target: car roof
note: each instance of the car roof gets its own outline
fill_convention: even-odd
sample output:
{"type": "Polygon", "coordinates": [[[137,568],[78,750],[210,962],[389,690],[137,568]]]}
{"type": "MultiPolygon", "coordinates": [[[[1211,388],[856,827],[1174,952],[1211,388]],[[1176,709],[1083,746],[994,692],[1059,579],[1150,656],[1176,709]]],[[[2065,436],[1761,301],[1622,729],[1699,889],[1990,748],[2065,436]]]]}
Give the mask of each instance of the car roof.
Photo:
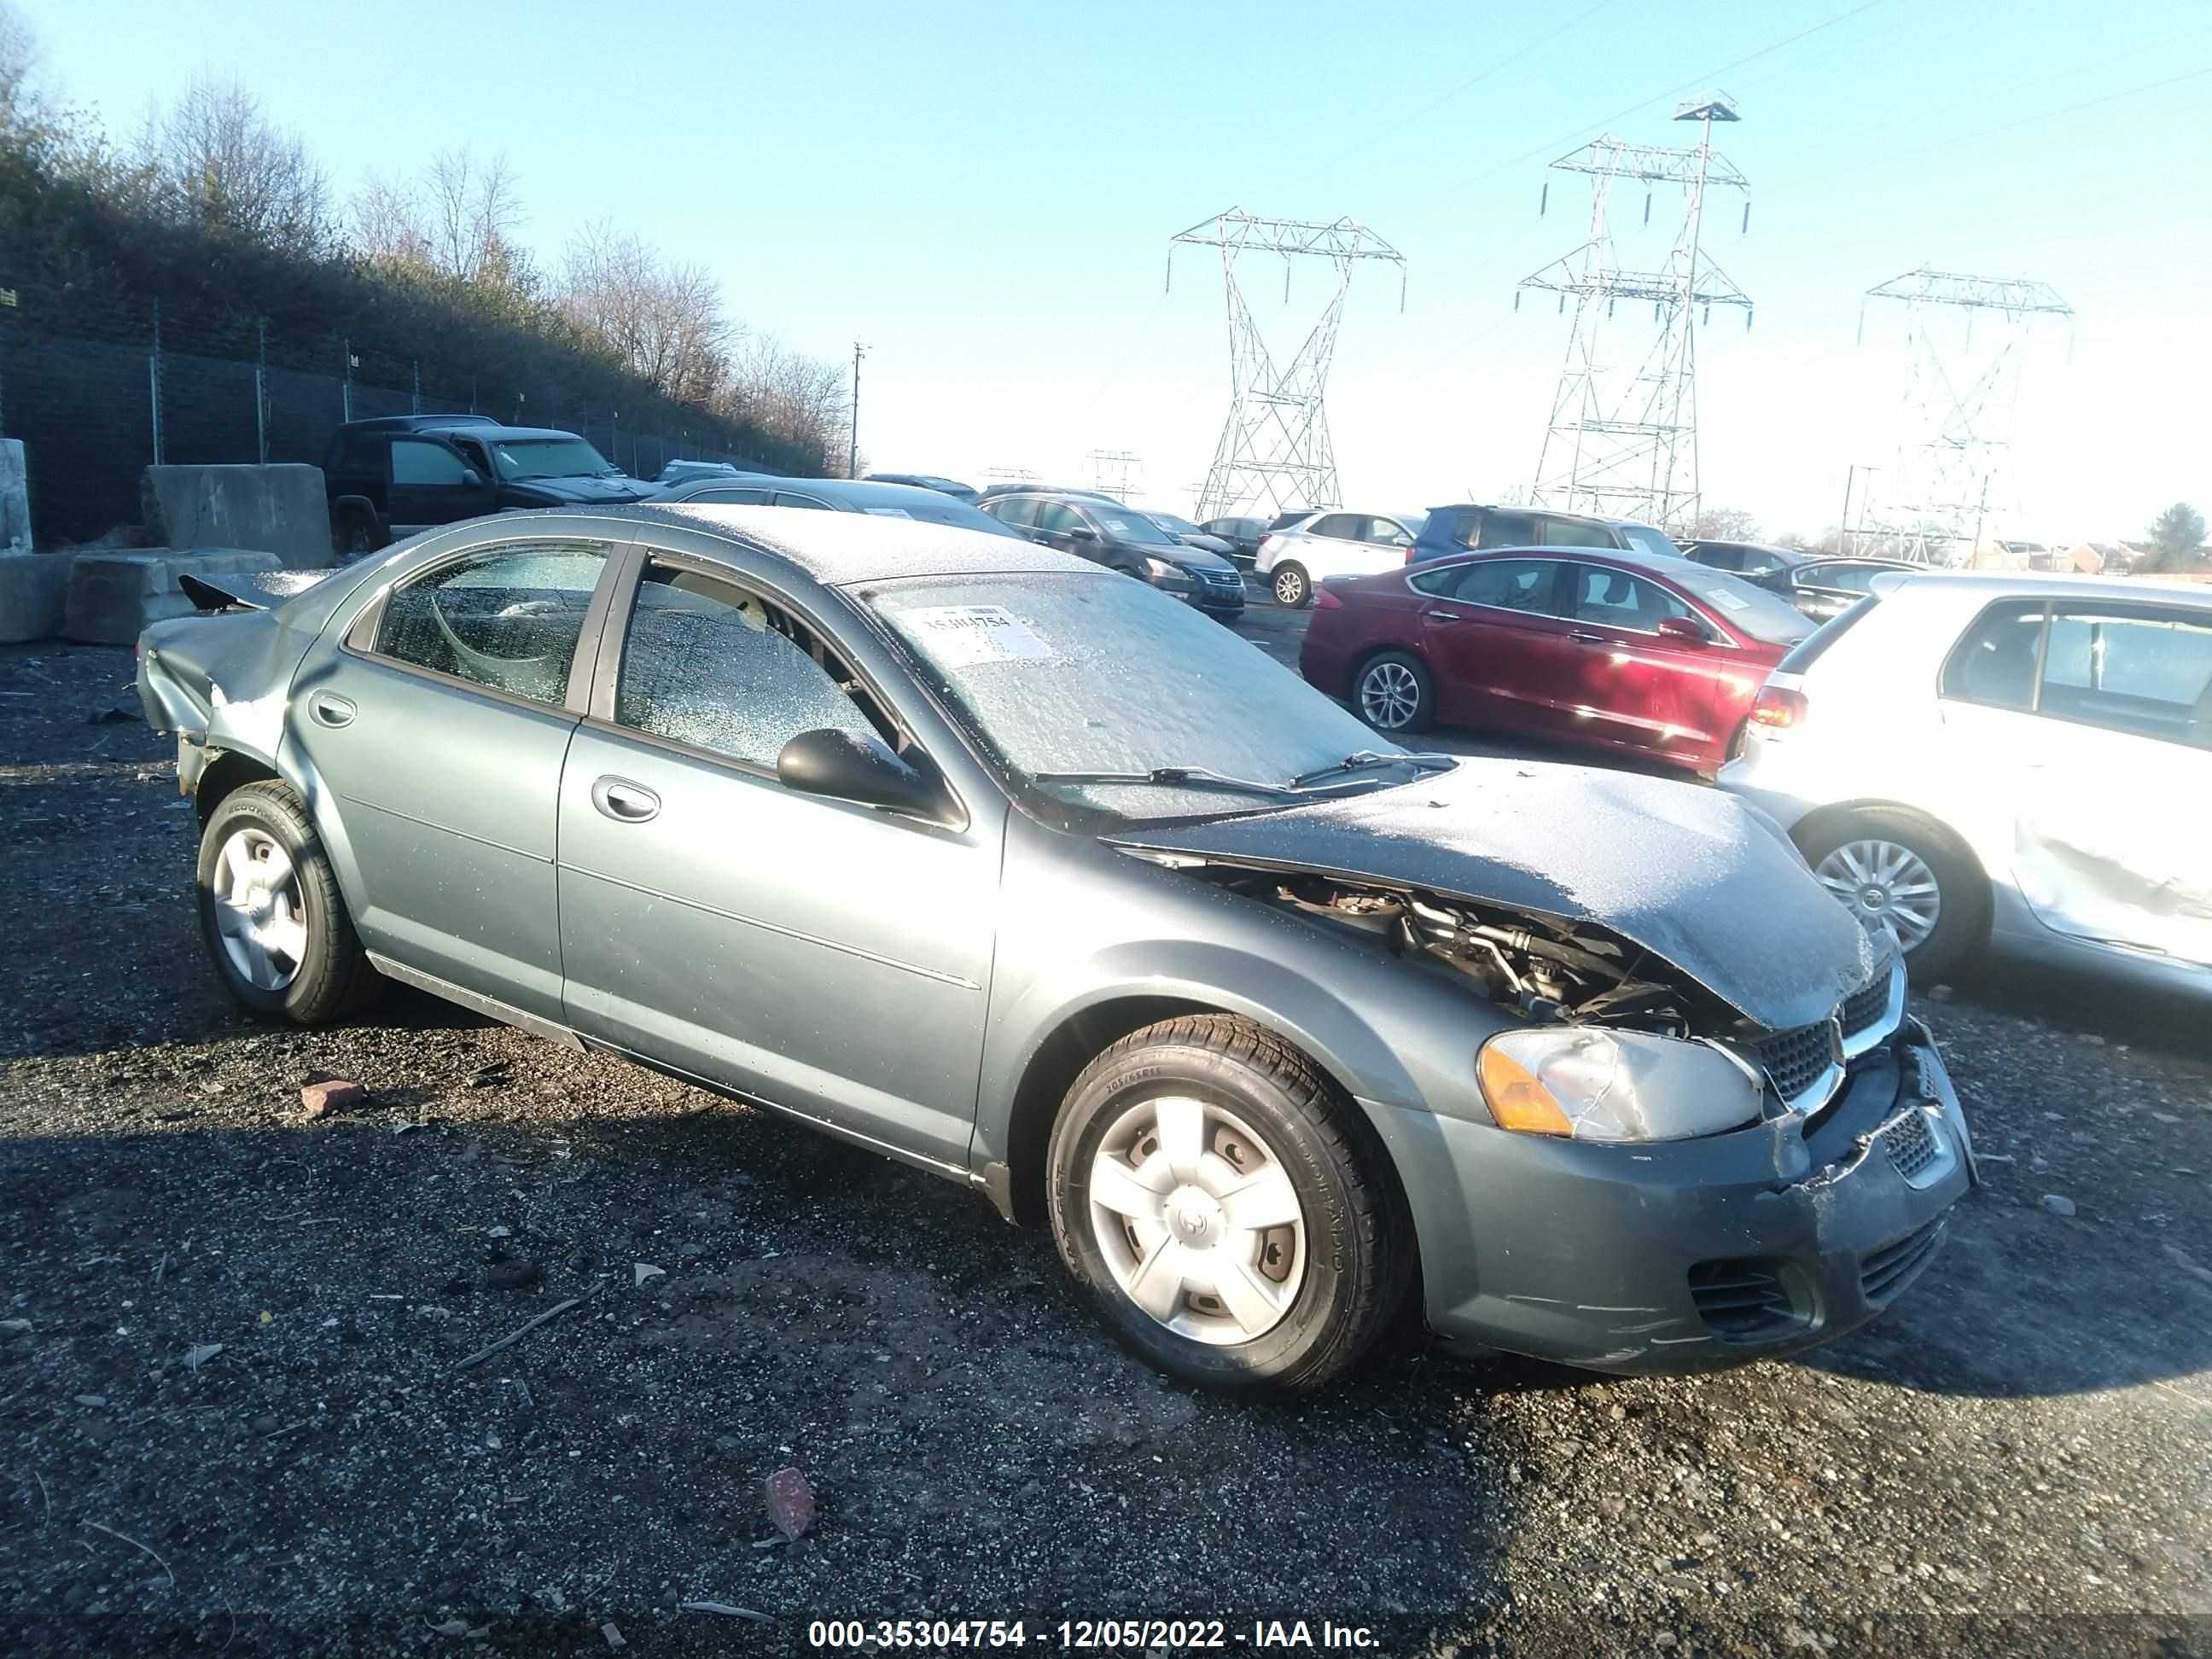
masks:
{"type": "Polygon", "coordinates": [[[762,474],[720,474],[684,480],[659,499],[672,502],[687,500],[692,493],[734,486],[764,487],[811,495],[860,507],[922,505],[940,511],[950,499],[942,492],[915,485],[871,479],[801,478],[762,474]]]}
{"type": "Polygon", "coordinates": [[[2124,578],[2076,574],[1958,571],[1910,565],[1898,573],[1884,573],[1880,579],[1886,597],[1914,592],[1934,595],[2100,599],[2116,603],[2139,602],[2178,603],[2212,611],[2212,586],[2179,580],[2131,576],[2124,578]]]}
{"type": "Polygon", "coordinates": [[[864,514],[754,506],[690,504],[667,501],[611,509],[612,515],[717,534],[785,560],[823,586],[839,586],[913,576],[986,574],[1111,574],[1102,565],[1020,538],[962,526],[864,514]]]}
{"type": "Polygon", "coordinates": [[[1463,509],[1539,514],[1547,517],[1611,526],[1632,526],[1641,528],[1656,530],[1659,527],[1644,520],[1577,512],[1538,505],[1462,501],[1449,503],[1426,509],[1430,514],[1463,509]]]}
{"type": "Polygon", "coordinates": [[[449,431],[465,432],[468,435],[484,438],[544,440],[549,439],[580,440],[581,434],[567,429],[509,425],[488,416],[403,416],[369,418],[342,424],[337,430],[342,434],[375,432],[410,432],[430,434],[449,431]]]}
{"type": "Polygon", "coordinates": [[[1552,544],[1472,550],[1422,561],[1405,568],[1413,572],[1497,558],[1535,556],[1563,562],[1589,562],[1646,569],[1662,576],[1678,579],[1692,574],[1701,578],[1733,573],[1717,572],[1687,557],[1651,553],[1641,550],[1552,544]]]}

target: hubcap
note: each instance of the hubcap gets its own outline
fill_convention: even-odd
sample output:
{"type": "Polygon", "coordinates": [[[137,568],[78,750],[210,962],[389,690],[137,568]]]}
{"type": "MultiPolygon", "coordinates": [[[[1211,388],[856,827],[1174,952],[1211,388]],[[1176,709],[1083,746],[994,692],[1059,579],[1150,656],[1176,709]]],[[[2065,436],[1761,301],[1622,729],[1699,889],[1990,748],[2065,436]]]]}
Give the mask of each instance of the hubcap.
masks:
{"type": "Polygon", "coordinates": [[[1304,579],[1295,571],[1286,570],[1277,574],[1274,580],[1274,591],[1279,602],[1286,605],[1294,605],[1303,594],[1304,579]]]}
{"type": "Polygon", "coordinates": [[[1933,933],[1942,914],[1940,886],[1930,866],[1908,847],[1884,840],[1860,840],[1839,846],[1820,860],[1814,872],[1829,890],[1864,921],[1887,923],[1907,953],[1918,947],[1933,933]]]}
{"type": "Polygon", "coordinates": [[[1362,678],[1359,694],[1362,712],[1370,723],[1381,729],[1395,730],[1411,720],[1419,704],[1419,687],[1411,670],[1401,663],[1386,662],[1371,666],[1362,678]]]}
{"type": "Polygon", "coordinates": [[[1170,1096],[1132,1105],[1108,1130],[1091,1165],[1088,1197],[1092,1232],[1117,1285],[1137,1306],[1165,1328],[1195,1340],[1224,1346],[1252,1341],[1279,1325],[1296,1300],[1306,1270],[1306,1237],[1302,1208],[1286,1169],[1270,1147],[1235,1115],[1212,1104],[1170,1096]]]}
{"type": "Polygon", "coordinates": [[[231,967],[249,984],[265,992],[288,988],[298,973],[307,947],[307,920],[295,868],[283,848],[263,830],[244,826],[223,842],[211,880],[216,932],[231,967]]]}

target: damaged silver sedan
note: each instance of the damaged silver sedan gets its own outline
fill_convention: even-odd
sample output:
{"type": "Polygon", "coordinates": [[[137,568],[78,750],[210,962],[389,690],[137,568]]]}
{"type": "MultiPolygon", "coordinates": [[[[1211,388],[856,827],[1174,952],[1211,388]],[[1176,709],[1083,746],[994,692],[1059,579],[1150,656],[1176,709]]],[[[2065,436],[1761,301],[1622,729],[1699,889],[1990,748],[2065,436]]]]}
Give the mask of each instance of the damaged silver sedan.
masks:
{"type": "Polygon", "coordinates": [[[981,1189],[1010,1220],[1043,1220],[1115,1335],[1175,1376],[1224,1390],[1310,1390],[1354,1364],[1411,1297],[1446,1342],[1621,1373],[1680,1372],[1805,1348],[1869,1319],[1923,1271],[1974,1172],[1966,1124],[1929,1035],[1906,1015],[1895,949],[1836,907],[1771,822],[1724,795],[1650,778],[1401,750],[1234,635],[1142,585],[1053,551],[926,525],[762,508],[638,508],[481,520],[403,544],[278,603],[205,591],[210,614],[156,624],[140,642],[144,704],[179,736],[180,776],[204,822],[198,898],[214,971],[256,1012],[311,1025],[356,1014],[387,980],[422,988],[557,1042],[616,1051],[981,1189]]]}

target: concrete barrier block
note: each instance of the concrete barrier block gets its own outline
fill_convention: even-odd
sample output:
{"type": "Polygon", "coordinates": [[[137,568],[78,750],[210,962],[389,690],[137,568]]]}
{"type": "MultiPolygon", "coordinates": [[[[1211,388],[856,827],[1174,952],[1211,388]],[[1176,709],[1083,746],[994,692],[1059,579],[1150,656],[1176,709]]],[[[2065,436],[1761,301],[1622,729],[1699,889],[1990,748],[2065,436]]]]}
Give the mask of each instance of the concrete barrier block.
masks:
{"type": "Polygon", "coordinates": [[[0,552],[0,644],[24,643],[58,637],[62,634],[72,556],[63,552],[0,552]]]}
{"type": "Polygon", "coordinates": [[[33,545],[29,508],[27,456],[21,440],[0,439],[0,551],[28,552],[33,545]]]}
{"type": "Polygon", "coordinates": [[[285,568],[284,562],[276,552],[240,549],[164,550],[80,552],[70,559],[64,626],[68,639],[85,643],[131,645],[151,622],[190,614],[197,608],[180,589],[176,577],[185,572],[220,585],[223,575],[285,568]]]}
{"type": "Polygon", "coordinates": [[[334,562],[327,498],[321,469],[306,464],[149,466],[143,473],[141,491],[143,520],[155,542],[173,548],[210,547],[264,550],[278,554],[282,568],[327,568],[334,562]]]}

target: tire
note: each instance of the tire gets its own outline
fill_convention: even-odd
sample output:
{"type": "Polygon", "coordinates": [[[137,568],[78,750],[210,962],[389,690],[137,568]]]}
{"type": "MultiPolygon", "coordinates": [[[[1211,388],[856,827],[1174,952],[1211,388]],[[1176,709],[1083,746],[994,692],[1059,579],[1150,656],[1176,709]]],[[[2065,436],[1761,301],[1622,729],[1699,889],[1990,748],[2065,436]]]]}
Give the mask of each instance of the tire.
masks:
{"type": "Polygon", "coordinates": [[[1400,1310],[1413,1273],[1413,1246],[1379,1143],[1350,1101],[1304,1056],[1260,1027],[1229,1015],[1194,1015],[1158,1023],[1123,1037],[1092,1060],[1068,1091],[1048,1151],[1050,1218],[1063,1260],[1118,1341],[1178,1381],[1228,1395],[1307,1394],[1335,1381],[1365,1355],[1400,1310]],[[1131,1287],[1148,1285],[1163,1311],[1147,1311],[1131,1287]],[[1185,1168],[1170,1166],[1176,1146],[1200,1148],[1185,1168]],[[1255,1224],[1237,1225],[1237,1194],[1255,1224]]]}
{"type": "Polygon", "coordinates": [[[1823,885],[1861,918],[1881,915],[1890,921],[1904,946],[1909,974],[1914,982],[1923,985],[1938,982],[1987,935],[1990,897],[1986,878],[1969,853],[1930,822],[1908,811],[1866,807],[1827,821],[1801,842],[1801,849],[1823,885]],[[1925,903],[1913,905],[1923,873],[1935,890],[1930,925],[1921,928],[1913,913],[1926,914],[1925,903]]]}
{"type": "Polygon", "coordinates": [[[1305,609],[1312,603],[1312,586],[1307,572],[1297,562],[1285,562],[1275,565],[1269,579],[1272,591],[1279,605],[1290,609],[1305,609]]]}
{"type": "Polygon", "coordinates": [[[196,881],[203,941],[218,975],[237,1000],[257,1017],[307,1026],[328,1025],[367,1006],[383,984],[361,946],[319,836],[295,795],[281,782],[262,781],[241,786],[223,799],[212,813],[202,837],[196,881]],[[289,879],[259,884],[252,878],[280,858],[289,868],[289,879]]]}
{"type": "Polygon", "coordinates": [[[1435,697],[1432,678],[1424,664],[1407,653],[1385,650],[1363,663],[1354,682],[1352,701],[1360,717],[1376,730],[1393,734],[1425,732],[1434,720],[1435,697]]]}

